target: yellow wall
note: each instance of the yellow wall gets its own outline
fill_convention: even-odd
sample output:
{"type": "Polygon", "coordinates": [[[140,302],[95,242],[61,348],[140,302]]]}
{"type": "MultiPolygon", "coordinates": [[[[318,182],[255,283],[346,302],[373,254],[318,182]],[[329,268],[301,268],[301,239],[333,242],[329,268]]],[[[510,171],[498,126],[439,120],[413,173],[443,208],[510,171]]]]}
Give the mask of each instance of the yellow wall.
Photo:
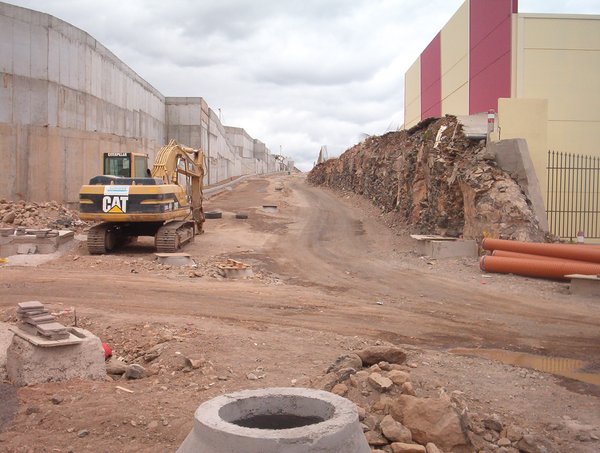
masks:
{"type": "Polygon", "coordinates": [[[421,76],[420,67],[420,56],[408,70],[405,75],[405,112],[404,116],[405,120],[404,127],[407,129],[419,123],[421,119],[421,85],[420,80],[421,76]]]}
{"type": "Polygon", "coordinates": [[[441,84],[442,94],[442,114],[469,115],[469,88],[468,84],[469,76],[469,4],[467,0],[460,8],[441,31],[441,66],[442,80],[441,84]]]}
{"type": "Polygon", "coordinates": [[[540,191],[546,204],[546,189],[547,185],[546,162],[548,146],[547,130],[548,104],[546,99],[512,99],[501,98],[498,102],[498,139],[526,138],[530,155],[540,186],[540,191]]]}
{"type": "Polygon", "coordinates": [[[600,156],[600,51],[600,16],[528,15],[519,15],[518,24],[517,62],[516,93],[518,98],[529,98],[548,99],[548,147],[557,151],[600,156]]]}

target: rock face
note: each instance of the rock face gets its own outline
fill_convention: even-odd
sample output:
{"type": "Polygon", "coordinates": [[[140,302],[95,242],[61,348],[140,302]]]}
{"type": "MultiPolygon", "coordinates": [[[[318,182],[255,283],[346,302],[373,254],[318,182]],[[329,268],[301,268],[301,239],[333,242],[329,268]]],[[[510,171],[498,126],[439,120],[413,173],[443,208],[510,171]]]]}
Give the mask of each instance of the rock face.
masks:
{"type": "Polygon", "coordinates": [[[371,137],[349,149],[341,156],[318,165],[307,175],[310,183],[354,192],[368,198],[384,212],[393,212],[396,222],[408,225],[415,233],[458,235],[463,234],[465,238],[479,238],[486,236],[523,240],[544,240],[544,234],[524,192],[508,173],[499,169],[486,153],[484,145],[471,141],[464,136],[455,117],[448,116],[437,120],[427,120],[409,130],[371,137]]]}
{"type": "Polygon", "coordinates": [[[431,442],[443,450],[453,451],[462,446],[466,447],[469,443],[466,432],[465,424],[460,415],[451,404],[449,399],[443,398],[438,399],[426,398],[419,398],[408,395],[400,395],[391,406],[391,415],[410,430],[414,441],[424,445],[431,442]]]}

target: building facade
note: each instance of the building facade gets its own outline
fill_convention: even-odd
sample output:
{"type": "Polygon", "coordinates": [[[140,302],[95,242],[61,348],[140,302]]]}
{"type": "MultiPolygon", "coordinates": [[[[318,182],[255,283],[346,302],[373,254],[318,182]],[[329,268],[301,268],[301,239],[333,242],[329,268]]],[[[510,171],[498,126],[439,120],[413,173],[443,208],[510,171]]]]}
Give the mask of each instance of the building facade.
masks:
{"type": "MultiPolygon", "coordinates": [[[[582,154],[594,158],[600,157],[600,89],[600,15],[520,14],[516,0],[467,0],[433,39],[407,71],[405,77],[405,128],[409,128],[426,118],[446,115],[470,115],[493,110],[497,113],[497,127],[493,139],[525,138],[544,199],[548,205],[548,192],[552,192],[548,185],[548,151],[582,154]]],[[[580,196],[595,196],[593,187],[589,193],[580,196]]]]}

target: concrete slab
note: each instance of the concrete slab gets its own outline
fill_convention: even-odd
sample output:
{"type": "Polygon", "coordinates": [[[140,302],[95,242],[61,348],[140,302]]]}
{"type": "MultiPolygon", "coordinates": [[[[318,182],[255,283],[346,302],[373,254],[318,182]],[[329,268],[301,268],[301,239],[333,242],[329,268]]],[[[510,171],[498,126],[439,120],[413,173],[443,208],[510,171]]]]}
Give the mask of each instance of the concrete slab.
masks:
{"type": "Polygon", "coordinates": [[[35,328],[30,329],[25,326],[20,327],[12,326],[9,329],[12,333],[29,342],[34,346],[43,347],[56,347],[73,345],[82,343],[84,339],[79,337],[70,330],[68,338],[56,340],[50,340],[38,335],[35,328]]]}
{"type": "Polygon", "coordinates": [[[586,297],[600,298],[600,275],[594,275],[571,274],[565,276],[571,279],[570,290],[570,294],[586,297]]]}
{"type": "Polygon", "coordinates": [[[417,235],[410,236],[417,241],[415,247],[418,254],[436,259],[452,258],[457,257],[478,257],[478,247],[476,241],[437,236],[417,235]]]}
{"type": "Polygon", "coordinates": [[[185,253],[155,253],[157,260],[160,264],[176,266],[188,266],[190,267],[195,265],[194,261],[189,254],[185,253]]]}

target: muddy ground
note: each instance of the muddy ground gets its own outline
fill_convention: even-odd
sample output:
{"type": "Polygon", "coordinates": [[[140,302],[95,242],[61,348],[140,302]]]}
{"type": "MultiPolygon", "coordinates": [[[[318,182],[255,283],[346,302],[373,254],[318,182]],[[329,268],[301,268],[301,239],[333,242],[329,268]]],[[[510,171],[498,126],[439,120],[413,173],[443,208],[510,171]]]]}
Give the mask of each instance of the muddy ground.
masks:
{"type": "Polygon", "coordinates": [[[15,322],[15,303],[38,299],[60,314],[61,322],[83,326],[111,345],[116,356],[143,364],[152,375],[137,381],[118,381],[50,383],[17,389],[0,384],[0,451],[150,452],[175,450],[191,429],[194,409],[202,402],[223,392],[271,386],[309,385],[339,354],[379,342],[406,347],[418,397],[460,391],[474,419],[497,414],[507,423],[550,439],[560,452],[600,452],[600,386],[474,357],[465,357],[447,352],[454,348],[496,348],[585,361],[593,373],[600,361],[600,305],[597,301],[568,295],[568,284],[501,275],[482,275],[474,258],[434,260],[417,256],[407,232],[359,197],[308,186],[301,175],[251,179],[206,201],[206,210],[222,209],[223,219],[207,220],[204,233],[184,250],[196,260],[197,268],[164,267],[155,263],[151,240],[145,239],[111,256],[90,256],[82,244],[56,260],[34,267],[0,267],[0,321],[15,322]],[[231,281],[218,276],[215,265],[229,257],[253,265],[254,278],[231,281]],[[191,370],[184,366],[184,357],[199,359],[202,366],[191,370]],[[277,204],[278,212],[264,212],[261,205],[277,204]],[[249,219],[235,219],[236,212],[248,212],[249,219]],[[161,354],[148,362],[150,349],[161,354]]]}

